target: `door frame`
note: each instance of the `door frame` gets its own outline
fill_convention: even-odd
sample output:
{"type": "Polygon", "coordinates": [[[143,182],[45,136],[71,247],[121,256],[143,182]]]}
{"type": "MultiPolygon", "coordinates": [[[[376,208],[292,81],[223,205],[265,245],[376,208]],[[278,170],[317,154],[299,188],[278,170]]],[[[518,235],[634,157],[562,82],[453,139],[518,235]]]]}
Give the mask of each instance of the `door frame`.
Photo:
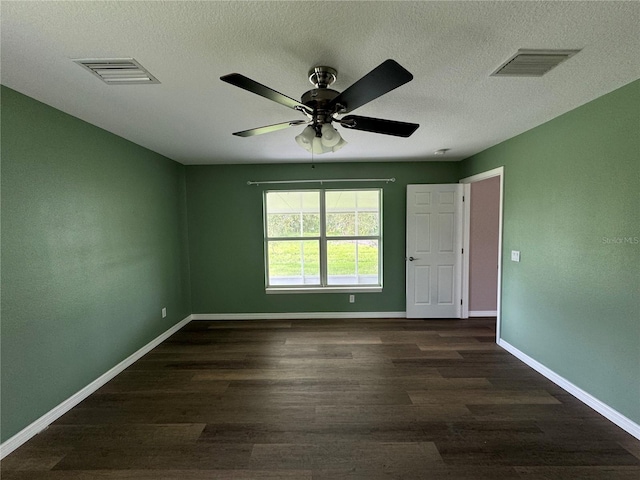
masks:
{"type": "Polygon", "coordinates": [[[500,181],[498,249],[497,308],[496,335],[496,341],[500,339],[501,327],[501,302],[502,294],[501,290],[502,280],[503,222],[504,180],[504,165],[497,168],[461,179],[458,182],[464,184],[463,223],[463,248],[466,253],[463,257],[462,264],[462,298],[463,302],[462,307],[461,318],[469,318],[469,278],[470,274],[469,263],[470,239],[470,207],[472,199],[471,196],[471,184],[480,181],[498,176],[500,181]]]}

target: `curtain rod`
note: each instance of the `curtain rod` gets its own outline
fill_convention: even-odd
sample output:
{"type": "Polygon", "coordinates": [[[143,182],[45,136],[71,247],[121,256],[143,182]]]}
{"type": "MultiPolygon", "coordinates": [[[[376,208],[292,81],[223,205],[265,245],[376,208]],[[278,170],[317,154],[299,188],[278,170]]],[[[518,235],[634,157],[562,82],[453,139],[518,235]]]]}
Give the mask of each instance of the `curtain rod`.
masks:
{"type": "Polygon", "coordinates": [[[397,181],[395,178],[380,178],[376,179],[329,179],[307,180],[291,180],[269,181],[247,181],[247,185],[279,184],[288,184],[311,183],[319,183],[321,184],[326,183],[349,182],[384,182],[388,183],[397,181]]]}

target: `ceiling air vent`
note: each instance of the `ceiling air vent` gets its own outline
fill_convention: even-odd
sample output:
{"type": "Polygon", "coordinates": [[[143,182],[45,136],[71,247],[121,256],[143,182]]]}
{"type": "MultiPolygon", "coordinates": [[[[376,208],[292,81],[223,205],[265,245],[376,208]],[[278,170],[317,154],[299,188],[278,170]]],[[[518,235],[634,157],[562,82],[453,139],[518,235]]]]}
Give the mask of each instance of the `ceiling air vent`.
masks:
{"type": "Polygon", "coordinates": [[[123,59],[79,59],[74,61],[106,83],[112,85],[135,84],[156,84],[160,82],[135,60],[131,58],[123,59]]]}
{"type": "Polygon", "coordinates": [[[514,55],[490,75],[493,76],[510,76],[533,77],[538,77],[542,76],[561,63],[579,52],[581,50],[539,50],[519,49],[515,55],[514,55]]]}

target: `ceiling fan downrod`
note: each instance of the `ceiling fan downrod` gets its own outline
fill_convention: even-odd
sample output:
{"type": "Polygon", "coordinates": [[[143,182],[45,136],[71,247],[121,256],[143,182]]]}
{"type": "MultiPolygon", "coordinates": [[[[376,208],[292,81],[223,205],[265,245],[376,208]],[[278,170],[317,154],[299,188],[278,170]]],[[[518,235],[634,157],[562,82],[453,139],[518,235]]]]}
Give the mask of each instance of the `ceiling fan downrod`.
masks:
{"type": "Polygon", "coordinates": [[[316,66],[308,71],[309,81],[317,88],[326,88],[331,85],[336,81],[337,77],[337,70],[327,66],[316,66]]]}

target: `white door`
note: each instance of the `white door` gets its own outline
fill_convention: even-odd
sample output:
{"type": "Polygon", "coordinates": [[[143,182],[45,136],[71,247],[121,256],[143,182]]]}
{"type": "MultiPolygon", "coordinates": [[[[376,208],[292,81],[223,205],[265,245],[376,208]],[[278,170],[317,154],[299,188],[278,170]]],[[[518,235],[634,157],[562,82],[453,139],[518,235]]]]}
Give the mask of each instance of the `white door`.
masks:
{"type": "Polygon", "coordinates": [[[460,318],[461,310],[462,206],[463,185],[459,184],[429,184],[425,185],[407,185],[406,308],[407,318],[460,318]]]}

